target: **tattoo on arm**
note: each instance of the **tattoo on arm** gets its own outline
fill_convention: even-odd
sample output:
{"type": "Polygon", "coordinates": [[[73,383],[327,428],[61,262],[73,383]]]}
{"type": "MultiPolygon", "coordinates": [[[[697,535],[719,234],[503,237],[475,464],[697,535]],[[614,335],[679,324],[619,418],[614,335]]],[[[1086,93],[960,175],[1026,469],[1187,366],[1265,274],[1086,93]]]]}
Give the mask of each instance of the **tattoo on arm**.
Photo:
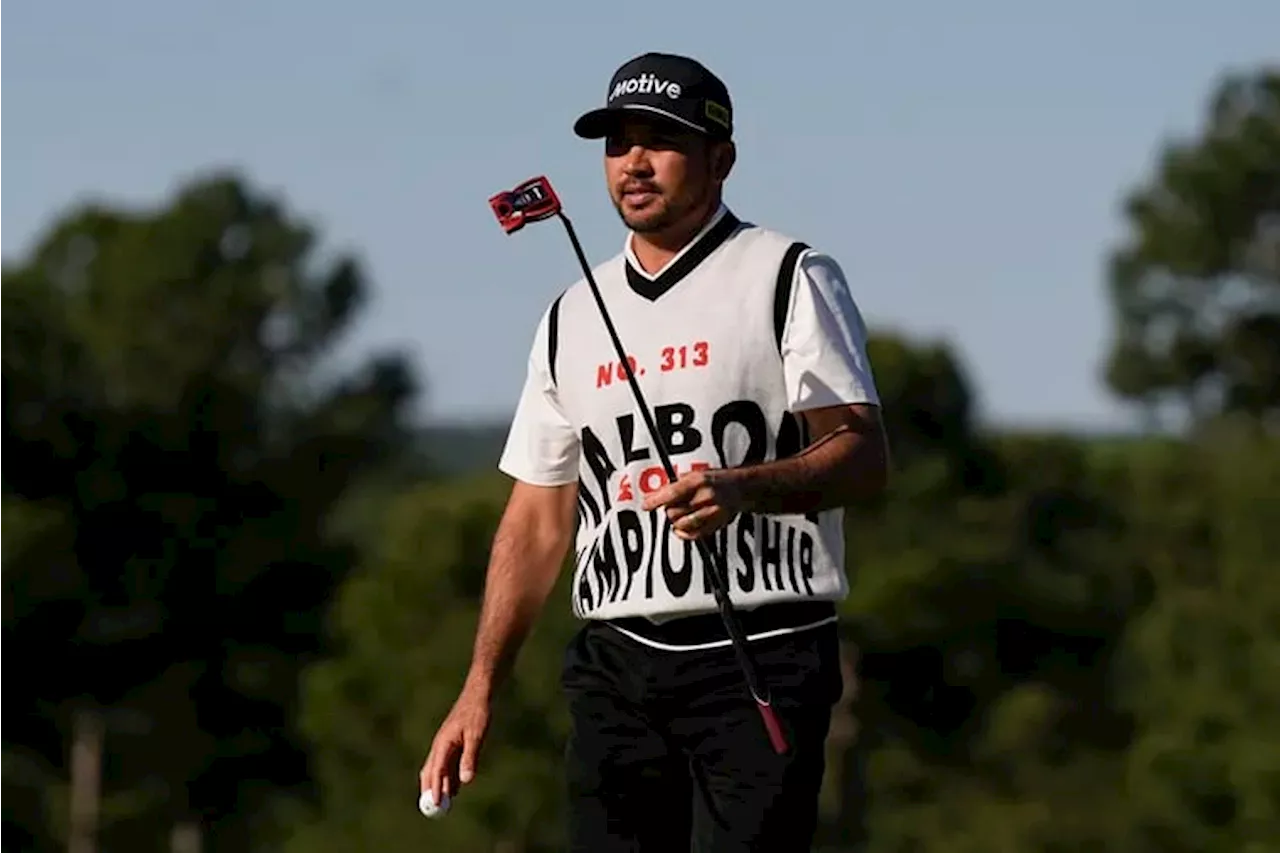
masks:
{"type": "Polygon", "coordinates": [[[731,470],[723,473],[739,487],[747,510],[767,514],[800,514],[849,505],[878,494],[886,483],[887,449],[877,413],[851,412],[842,414],[840,422],[829,425],[821,423],[826,417],[818,417],[821,436],[796,455],[786,459],[731,470]]]}

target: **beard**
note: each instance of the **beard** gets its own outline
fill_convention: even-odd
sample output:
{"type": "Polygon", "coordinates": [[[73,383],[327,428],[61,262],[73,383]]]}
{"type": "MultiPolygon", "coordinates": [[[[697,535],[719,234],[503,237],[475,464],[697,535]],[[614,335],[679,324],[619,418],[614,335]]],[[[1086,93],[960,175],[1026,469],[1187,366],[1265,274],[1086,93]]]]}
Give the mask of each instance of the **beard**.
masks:
{"type": "Polygon", "coordinates": [[[668,228],[678,221],[678,215],[667,205],[660,203],[652,203],[642,210],[634,211],[628,211],[621,202],[616,202],[614,206],[623,223],[633,232],[640,234],[660,232],[668,228]]]}
{"type": "Polygon", "coordinates": [[[699,199],[695,197],[672,200],[659,191],[640,208],[635,208],[628,205],[623,197],[616,198],[613,202],[616,211],[623,222],[632,232],[639,234],[656,233],[664,231],[679,223],[692,210],[698,206],[699,199]]]}

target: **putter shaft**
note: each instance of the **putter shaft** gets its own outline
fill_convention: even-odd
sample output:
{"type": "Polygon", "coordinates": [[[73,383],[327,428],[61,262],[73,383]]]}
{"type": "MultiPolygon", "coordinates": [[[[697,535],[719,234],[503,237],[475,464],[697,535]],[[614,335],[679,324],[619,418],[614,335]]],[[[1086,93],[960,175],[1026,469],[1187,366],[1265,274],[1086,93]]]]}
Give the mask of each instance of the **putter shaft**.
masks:
{"type": "MultiPolygon", "coordinates": [[[[709,566],[713,592],[722,621],[727,631],[750,692],[761,714],[772,745],[779,754],[786,753],[788,745],[780,723],[771,706],[767,686],[763,685],[754,662],[748,650],[746,638],[737,619],[727,591],[727,567],[722,565],[717,555],[705,540],[697,539],[695,543],[705,564],[709,566]]],[[[593,275],[590,266],[570,220],[561,210],[557,214],[565,227],[611,340],[640,410],[668,480],[674,481],[677,475],[641,390],[593,275]]]]}

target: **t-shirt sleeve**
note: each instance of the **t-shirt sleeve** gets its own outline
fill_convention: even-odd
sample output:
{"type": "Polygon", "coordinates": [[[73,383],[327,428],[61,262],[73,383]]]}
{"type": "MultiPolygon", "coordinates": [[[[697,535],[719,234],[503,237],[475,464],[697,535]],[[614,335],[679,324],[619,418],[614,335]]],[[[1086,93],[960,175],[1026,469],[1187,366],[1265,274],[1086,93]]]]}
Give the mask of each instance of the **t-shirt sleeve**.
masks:
{"type": "Polygon", "coordinates": [[[568,484],[578,480],[579,442],[577,434],[562,407],[550,369],[548,340],[550,308],[543,316],[535,333],[528,360],[525,380],[498,465],[499,470],[518,480],[535,485],[548,486],[568,484]]]}
{"type": "Polygon", "coordinates": [[[880,402],[867,352],[867,334],[864,322],[841,267],[828,255],[808,249],[801,257],[796,270],[781,348],[789,407],[794,412],[831,406],[863,403],[876,405],[880,402]]]}

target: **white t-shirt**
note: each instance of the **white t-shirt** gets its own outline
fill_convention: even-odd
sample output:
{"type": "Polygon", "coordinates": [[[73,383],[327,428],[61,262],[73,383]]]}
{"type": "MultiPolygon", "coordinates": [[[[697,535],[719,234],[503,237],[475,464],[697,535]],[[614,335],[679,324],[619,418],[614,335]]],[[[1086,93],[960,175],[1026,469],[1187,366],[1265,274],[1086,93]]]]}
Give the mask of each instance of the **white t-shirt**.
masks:
{"type": "MultiPolygon", "coordinates": [[[[797,453],[804,439],[802,426],[788,414],[829,406],[880,402],[866,352],[866,328],[844,275],[835,259],[775,232],[742,222],[723,206],[697,237],[655,275],[646,274],[632,253],[630,234],[621,252],[592,271],[678,474],[695,468],[745,464],[797,453]],[[792,276],[781,275],[787,254],[800,250],[792,276]]],[[[580,484],[573,599],[577,616],[616,621],[640,616],[654,623],[684,615],[714,613],[715,604],[696,549],[671,534],[663,512],[645,513],[639,507],[645,493],[666,482],[661,464],[585,278],[566,290],[544,313],[534,334],[525,383],[498,467],[509,476],[536,485],[580,484]]],[[[714,543],[727,560],[731,599],[741,611],[781,602],[836,601],[846,596],[842,509],[802,516],[738,516],[714,543]]]]}

